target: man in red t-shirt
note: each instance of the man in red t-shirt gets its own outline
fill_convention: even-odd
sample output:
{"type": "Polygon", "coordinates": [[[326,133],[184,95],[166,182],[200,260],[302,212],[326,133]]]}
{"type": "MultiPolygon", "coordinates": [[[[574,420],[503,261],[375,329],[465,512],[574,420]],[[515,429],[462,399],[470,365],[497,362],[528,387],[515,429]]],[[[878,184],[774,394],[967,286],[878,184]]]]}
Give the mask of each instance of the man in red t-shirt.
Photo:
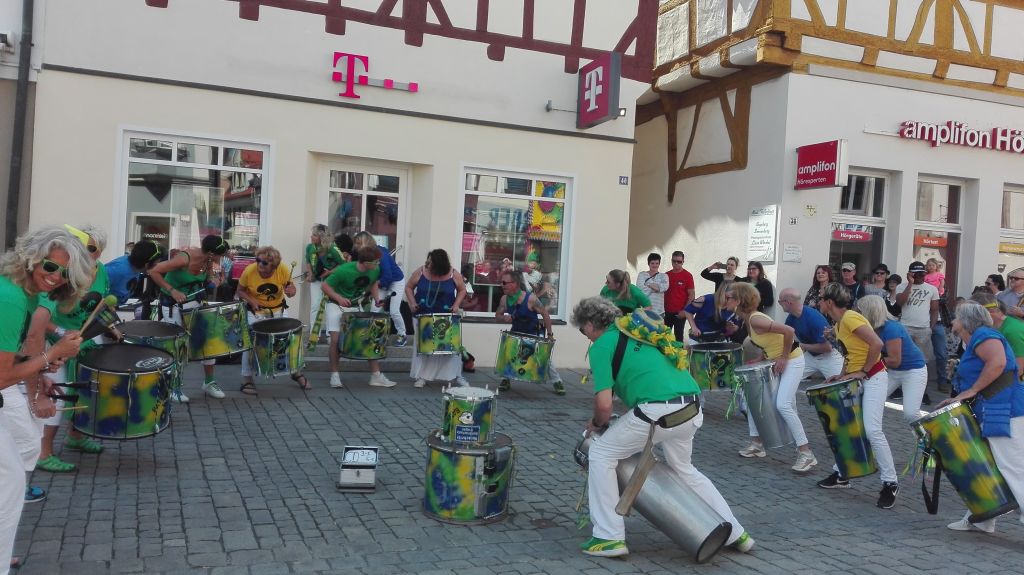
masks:
{"type": "Polygon", "coordinates": [[[684,341],[684,331],[686,324],[686,319],[683,311],[687,304],[695,298],[695,288],[692,274],[682,267],[685,260],[683,252],[679,251],[673,251],[671,258],[672,269],[667,272],[669,280],[669,286],[665,294],[665,323],[673,328],[677,341],[684,341]]]}

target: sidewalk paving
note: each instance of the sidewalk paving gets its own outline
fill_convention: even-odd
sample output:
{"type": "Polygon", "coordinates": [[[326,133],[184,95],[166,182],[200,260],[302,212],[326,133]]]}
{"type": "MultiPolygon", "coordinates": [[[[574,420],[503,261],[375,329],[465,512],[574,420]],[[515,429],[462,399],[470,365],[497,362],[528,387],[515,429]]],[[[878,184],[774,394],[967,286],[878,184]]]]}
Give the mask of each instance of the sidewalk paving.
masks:
{"type": "MultiPolygon", "coordinates": [[[[722,419],[729,399],[726,393],[709,393],[704,424],[695,442],[694,463],[714,481],[758,544],[750,555],[725,549],[707,565],[697,565],[636,513],[626,521],[630,555],[623,560],[585,557],[577,547],[590,533],[575,529],[575,507],[585,480],[571,453],[590,411],[590,388],[579,384],[580,373],[563,368],[568,394],[558,398],[548,386],[518,383],[498,398],[494,428],[509,435],[518,447],[509,518],[486,526],[442,524],[422,514],[426,435],[441,424],[440,384],[416,390],[407,374],[388,373],[400,385],[390,389],[368,387],[366,373],[344,373],[345,389],[330,389],[327,372],[309,374],[314,390],[305,394],[288,377],[257,381],[258,397],[240,394],[237,366],[217,366],[217,377],[229,396],[219,401],[202,395],[200,369],[189,365],[186,388],[192,403],[174,406],[171,427],[155,437],[131,441],[103,441],[107,449],[100,456],[63,452],[81,468],[72,474],[34,473],[31,482],[50,491],[46,502],[25,506],[16,552],[27,560],[19,575],[59,573],[148,573],[272,574],[277,573],[440,574],[813,573],[1019,572],[1024,562],[1024,530],[1015,513],[1000,519],[996,535],[951,532],[944,525],[961,517],[965,506],[944,480],[938,516],[925,513],[919,481],[904,477],[895,509],[882,511],[874,506],[880,484],[877,476],[853,480],[851,490],[822,490],[814,482],[828,474],[832,459],[813,409],[801,398],[798,408],[820,465],[803,477],[789,470],[796,453],[789,448],[770,451],[767,459],[745,460],[735,453],[747,444],[747,424],[737,417],[722,419]],[[381,446],[376,492],[368,494],[339,493],[335,489],[342,449],[345,444],[381,446]]],[[[899,411],[888,410],[885,426],[900,471],[913,456],[914,440],[899,411]]],[[[466,376],[475,385],[496,388],[497,380],[487,367],[466,376]]]]}

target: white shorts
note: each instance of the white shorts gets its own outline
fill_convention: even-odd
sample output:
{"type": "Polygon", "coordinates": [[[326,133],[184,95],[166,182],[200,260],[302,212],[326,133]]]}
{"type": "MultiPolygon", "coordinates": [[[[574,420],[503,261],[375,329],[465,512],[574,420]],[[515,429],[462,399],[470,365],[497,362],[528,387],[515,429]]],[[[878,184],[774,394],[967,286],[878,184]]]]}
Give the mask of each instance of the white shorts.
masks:
{"type": "Polygon", "coordinates": [[[341,321],[343,314],[347,312],[350,313],[362,311],[356,307],[349,307],[343,308],[335,303],[329,302],[326,306],[325,314],[326,316],[326,330],[329,332],[340,332],[341,321]]]}

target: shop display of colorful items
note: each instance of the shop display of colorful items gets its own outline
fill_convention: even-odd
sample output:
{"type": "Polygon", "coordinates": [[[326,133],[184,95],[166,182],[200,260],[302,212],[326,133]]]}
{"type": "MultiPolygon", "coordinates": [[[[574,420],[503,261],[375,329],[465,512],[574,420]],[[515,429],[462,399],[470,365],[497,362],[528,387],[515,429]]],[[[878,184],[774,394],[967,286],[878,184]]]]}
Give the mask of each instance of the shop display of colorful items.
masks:
{"type": "Polygon", "coordinates": [[[432,431],[427,437],[428,451],[425,474],[424,513],[442,522],[462,524],[482,524],[503,520],[507,515],[515,458],[515,446],[507,435],[493,432],[492,428],[496,394],[486,389],[473,387],[445,388],[443,395],[442,429],[432,431]]]}

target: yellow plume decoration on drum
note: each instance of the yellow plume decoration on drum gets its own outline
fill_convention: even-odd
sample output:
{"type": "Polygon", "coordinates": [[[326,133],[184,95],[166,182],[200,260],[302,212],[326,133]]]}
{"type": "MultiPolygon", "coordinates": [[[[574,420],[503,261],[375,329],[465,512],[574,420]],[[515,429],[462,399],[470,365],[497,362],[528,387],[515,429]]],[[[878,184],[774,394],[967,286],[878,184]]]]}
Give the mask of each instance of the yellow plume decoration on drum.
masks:
{"type": "Polygon", "coordinates": [[[688,353],[681,343],[676,340],[672,329],[663,323],[651,324],[640,324],[632,320],[631,316],[623,316],[616,320],[616,327],[624,334],[638,341],[654,346],[662,352],[680,371],[688,371],[688,353]]]}

